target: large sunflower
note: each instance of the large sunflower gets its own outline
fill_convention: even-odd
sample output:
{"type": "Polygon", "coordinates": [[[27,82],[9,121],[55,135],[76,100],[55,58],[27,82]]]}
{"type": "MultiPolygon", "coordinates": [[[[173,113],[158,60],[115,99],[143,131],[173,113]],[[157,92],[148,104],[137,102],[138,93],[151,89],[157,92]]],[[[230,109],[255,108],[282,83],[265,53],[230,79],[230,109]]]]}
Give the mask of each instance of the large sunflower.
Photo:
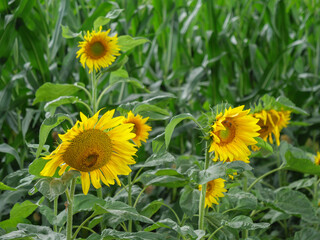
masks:
{"type": "MultiPolygon", "coordinates": [[[[227,192],[227,190],[223,187],[225,187],[225,183],[224,185],[225,180],[221,178],[219,178],[208,182],[207,184],[205,202],[205,207],[212,207],[212,205],[213,203],[218,205],[219,204],[218,201],[220,197],[224,197],[224,196],[223,192],[227,192]]],[[[199,185],[199,189],[201,192],[202,188],[202,185],[199,185]]]]}
{"type": "Polygon", "coordinates": [[[84,37],[85,41],[79,42],[79,46],[80,48],[77,53],[77,58],[80,57],[80,61],[84,68],[86,64],[89,69],[89,73],[92,72],[93,68],[97,71],[102,67],[103,68],[107,67],[115,61],[116,57],[120,55],[119,51],[120,49],[118,45],[117,46],[118,41],[117,34],[112,37],[108,36],[110,29],[105,32],[101,32],[102,28],[101,25],[98,32],[93,31],[91,32],[88,31],[84,37]]]}
{"type": "Polygon", "coordinates": [[[98,121],[99,111],[92,118],[87,118],[84,114],[80,113],[81,121],[77,121],[75,125],[63,135],[59,135],[62,142],[52,153],[43,158],[49,160],[40,174],[44,176],[53,176],[57,168],[60,166],[59,175],[62,175],[65,171],[76,170],[81,173],[81,178],[83,193],[87,194],[90,187],[90,178],[93,186],[97,189],[101,187],[100,179],[105,185],[114,184],[114,179],[120,186],[120,181],[117,175],[128,175],[131,171],[127,164],[135,164],[133,157],[137,150],[134,145],[128,141],[136,136],[132,131],[134,124],[123,124],[124,117],[113,117],[115,109],[107,112],[98,121]]]}
{"type": "Polygon", "coordinates": [[[253,116],[259,120],[258,124],[261,128],[259,131],[260,137],[265,141],[269,140],[270,143],[273,144],[273,139],[272,135],[274,135],[274,137],[278,146],[280,145],[280,133],[283,128],[287,127],[288,124],[290,120],[290,117],[291,111],[277,111],[273,109],[267,111],[266,110],[262,110],[261,112],[254,113],[253,116]]]}
{"type": "Polygon", "coordinates": [[[248,162],[248,157],[251,153],[247,146],[252,145],[257,143],[253,138],[259,136],[257,131],[261,128],[257,124],[258,120],[248,114],[250,110],[243,110],[244,106],[240,106],[240,107],[225,109],[224,113],[221,113],[216,116],[216,120],[212,127],[212,131],[209,133],[212,138],[212,142],[210,147],[209,152],[215,151],[215,156],[214,161],[220,160],[221,161],[229,161],[231,162],[237,160],[248,162]]]}
{"type": "Polygon", "coordinates": [[[145,141],[148,139],[149,133],[147,133],[153,129],[148,125],[146,123],[149,118],[150,117],[144,118],[138,114],[135,117],[131,110],[128,114],[127,118],[124,121],[124,123],[130,123],[135,124],[133,130],[131,131],[137,135],[132,139],[137,146],[140,147],[141,145],[141,141],[147,142],[145,141]]]}
{"type": "Polygon", "coordinates": [[[314,161],[316,165],[320,165],[320,152],[317,152],[317,156],[316,154],[314,161]]]}

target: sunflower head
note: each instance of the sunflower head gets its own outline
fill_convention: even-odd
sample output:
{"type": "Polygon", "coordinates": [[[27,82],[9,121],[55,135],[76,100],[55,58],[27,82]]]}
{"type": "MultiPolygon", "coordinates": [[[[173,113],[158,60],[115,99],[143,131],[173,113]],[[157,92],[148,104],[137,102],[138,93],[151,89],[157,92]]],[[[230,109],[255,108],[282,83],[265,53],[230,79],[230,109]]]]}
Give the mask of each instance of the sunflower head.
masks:
{"type": "MultiPolygon", "coordinates": [[[[219,178],[208,182],[207,184],[205,202],[205,207],[212,207],[212,205],[213,203],[217,205],[219,204],[218,202],[219,198],[224,197],[224,192],[228,192],[227,191],[224,187],[225,187],[225,180],[221,178],[219,178]]],[[[202,188],[202,185],[199,185],[199,189],[201,192],[202,188]]]]}
{"type": "Polygon", "coordinates": [[[314,161],[316,165],[320,165],[320,152],[317,152],[317,154],[314,159],[314,161]]]}
{"type": "Polygon", "coordinates": [[[149,132],[153,129],[148,125],[146,123],[149,118],[150,117],[144,118],[138,114],[135,117],[131,110],[128,114],[127,118],[124,121],[124,123],[129,123],[134,124],[134,126],[132,130],[133,133],[135,133],[135,137],[132,139],[135,144],[139,147],[141,146],[141,141],[146,142],[147,138],[148,140],[149,132]]]}
{"type": "Polygon", "coordinates": [[[257,143],[253,138],[259,136],[258,131],[260,128],[257,124],[258,120],[248,114],[250,110],[243,110],[244,106],[239,106],[241,107],[225,109],[224,113],[220,112],[216,117],[215,122],[212,126],[212,131],[211,129],[210,135],[212,138],[212,142],[210,147],[209,152],[215,151],[215,156],[214,161],[220,160],[221,161],[229,161],[231,162],[237,160],[248,162],[248,157],[251,153],[247,146],[252,145],[257,143]]]}
{"type": "Polygon", "coordinates": [[[266,141],[269,139],[269,143],[273,144],[273,139],[272,135],[273,135],[275,139],[278,146],[280,145],[280,133],[283,128],[287,127],[288,123],[289,123],[291,111],[277,111],[273,109],[267,111],[266,110],[262,110],[261,112],[254,113],[253,116],[254,117],[258,119],[258,124],[260,127],[259,133],[261,138],[266,141]]]}
{"type": "Polygon", "coordinates": [[[105,32],[101,32],[102,28],[100,25],[99,31],[95,32],[94,30],[91,32],[88,31],[84,38],[85,41],[79,42],[79,46],[80,48],[77,53],[77,58],[80,57],[80,61],[84,68],[86,64],[89,69],[89,74],[94,68],[97,72],[101,67],[103,68],[107,67],[115,61],[116,57],[120,55],[119,51],[120,49],[118,45],[117,46],[118,41],[117,34],[112,37],[108,36],[110,29],[105,32]]]}
{"type": "Polygon", "coordinates": [[[66,133],[59,136],[62,142],[51,154],[42,159],[49,160],[40,174],[44,176],[53,176],[57,168],[60,168],[59,175],[62,175],[65,171],[74,170],[81,172],[81,181],[84,194],[88,193],[90,186],[90,179],[95,188],[101,188],[100,180],[107,185],[114,184],[114,179],[120,186],[120,181],[117,175],[128,175],[131,171],[127,164],[135,164],[133,157],[137,150],[134,145],[128,141],[136,136],[132,131],[134,124],[123,124],[124,117],[117,117],[113,118],[114,110],[106,112],[98,121],[99,111],[92,118],[87,118],[84,114],[80,113],[81,121],[77,121],[75,125],[66,133]]]}

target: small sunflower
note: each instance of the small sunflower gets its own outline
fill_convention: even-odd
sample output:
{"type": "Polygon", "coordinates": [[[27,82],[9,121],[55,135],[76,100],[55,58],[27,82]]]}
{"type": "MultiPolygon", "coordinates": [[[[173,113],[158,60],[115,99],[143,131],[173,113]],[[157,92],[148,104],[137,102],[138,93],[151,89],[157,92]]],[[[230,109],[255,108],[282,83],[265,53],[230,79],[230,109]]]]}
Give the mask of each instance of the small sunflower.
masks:
{"type": "Polygon", "coordinates": [[[102,27],[101,25],[98,32],[93,31],[91,32],[88,31],[84,37],[85,41],[79,42],[78,48],[79,46],[80,48],[77,53],[77,58],[80,57],[80,61],[84,68],[86,64],[89,69],[90,74],[94,68],[97,72],[101,67],[103,68],[107,67],[115,61],[116,57],[120,55],[119,51],[120,49],[118,45],[117,46],[118,41],[117,34],[112,37],[108,36],[110,29],[105,32],[101,32],[102,27]]]}
{"type": "Polygon", "coordinates": [[[258,124],[261,128],[259,131],[260,137],[265,141],[269,140],[270,143],[273,144],[273,139],[272,134],[274,135],[276,142],[279,147],[280,143],[280,133],[283,128],[287,127],[288,124],[290,120],[290,117],[291,111],[277,111],[273,109],[267,111],[265,110],[260,111],[262,112],[254,113],[253,116],[259,120],[258,124]]]}
{"type": "MultiPolygon", "coordinates": [[[[221,178],[219,178],[208,182],[207,185],[205,201],[205,207],[212,207],[212,205],[213,203],[217,205],[219,204],[218,202],[219,198],[224,197],[224,196],[223,192],[227,192],[227,190],[223,187],[225,187],[225,183],[224,185],[225,180],[221,178]]],[[[202,185],[199,185],[199,189],[201,192],[202,188],[202,185]]]]}
{"type": "Polygon", "coordinates": [[[220,160],[221,161],[231,161],[239,160],[249,162],[249,156],[251,152],[248,148],[249,145],[253,145],[257,143],[254,137],[259,136],[258,131],[260,128],[257,124],[258,120],[248,114],[250,110],[243,110],[244,106],[240,106],[240,107],[225,109],[224,113],[221,113],[216,116],[216,120],[212,127],[212,131],[209,133],[212,138],[212,142],[210,147],[209,152],[215,151],[215,156],[214,161],[220,160]]]}
{"type": "Polygon", "coordinates": [[[43,176],[53,176],[59,166],[59,175],[62,175],[65,171],[74,170],[81,172],[81,178],[83,193],[87,194],[90,187],[90,178],[93,186],[97,189],[101,187],[100,179],[107,186],[114,183],[114,179],[120,186],[120,181],[117,175],[128,175],[131,171],[127,164],[135,164],[133,157],[137,150],[133,144],[128,141],[136,136],[132,131],[134,124],[123,124],[124,117],[113,117],[115,110],[108,111],[98,120],[100,110],[92,118],[87,118],[84,114],[80,113],[81,121],[77,121],[75,125],[64,134],[59,136],[62,142],[51,154],[42,159],[49,160],[40,174],[43,176]]]}
{"type": "Polygon", "coordinates": [[[320,165],[320,152],[317,152],[317,156],[316,154],[314,161],[316,165],[320,165]]]}
{"type": "Polygon", "coordinates": [[[131,110],[128,114],[127,118],[124,121],[124,123],[130,123],[134,124],[134,126],[132,132],[136,134],[136,136],[132,139],[135,144],[139,147],[141,146],[141,141],[147,142],[145,141],[148,139],[149,133],[147,133],[153,129],[148,125],[146,123],[149,118],[150,117],[144,118],[138,114],[135,117],[131,110]]]}

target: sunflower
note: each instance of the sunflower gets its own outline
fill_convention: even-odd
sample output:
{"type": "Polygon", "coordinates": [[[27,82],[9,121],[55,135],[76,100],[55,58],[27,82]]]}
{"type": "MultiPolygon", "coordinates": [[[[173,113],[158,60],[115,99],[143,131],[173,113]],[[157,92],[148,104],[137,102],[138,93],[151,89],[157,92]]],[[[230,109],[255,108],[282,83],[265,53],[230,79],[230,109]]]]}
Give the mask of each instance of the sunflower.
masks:
{"type": "Polygon", "coordinates": [[[320,165],[320,152],[317,152],[317,156],[316,154],[314,161],[316,165],[320,165]]]}
{"type": "Polygon", "coordinates": [[[88,118],[80,112],[81,121],[77,121],[75,125],[64,134],[59,136],[62,142],[51,154],[42,159],[49,160],[40,174],[43,176],[53,176],[59,166],[59,175],[62,175],[65,171],[74,170],[81,172],[81,178],[83,193],[87,194],[90,187],[90,178],[93,186],[97,189],[101,187],[100,179],[105,185],[114,184],[114,179],[120,186],[120,181],[117,175],[128,175],[131,171],[127,164],[135,164],[133,157],[137,150],[133,144],[128,141],[136,136],[132,131],[134,124],[123,124],[124,117],[113,117],[115,110],[108,111],[98,120],[100,110],[93,117],[88,118]]]}
{"type": "MultiPolygon", "coordinates": [[[[219,205],[218,201],[220,197],[224,197],[224,196],[223,192],[227,192],[227,190],[223,187],[225,187],[225,183],[224,185],[225,180],[221,178],[219,178],[208,182],[207,184],[205,202],[205,207],[212,207],[212,203],[219,205]]],[[[202,189],[202,185],[199,185],[199,190],[201,191],[202,189]]]]}
{"type": "Polygon", "coordinates": [[[86,64],[89,69],[90,74],[94,68],[97,72],[101,67],[103,68],[107,67],[115,61],[116,57],[120,55],[119,51],[120,49],[118,45],[117,46],[118,41],[117,34],[112,37],[108,36],[110,29],[105,32],[101,32],[103,26],[100,26],[99,31],[95,33],[94,29],[90,34],[89,30],[84,37],[85,41],[79,42],[78,48],[79,46],[80,48],[77,53],[77,58],[80,57],[80,61],[84,68],[86,64]]]}
{"type": "Polygon", "coordinates": [[[131,110],[128,114],[127,118],[124,121],[124,123],[130,123],[135,124],[133,130],[131,131],[137,135],[132,139],[135,144],[139,147],[141,146],[141,141],[147,142],[146,141],[146,139],[148,139],[149,134],[148,132],[152,129],[149,125],[145,124],[149,118],[150,117],[144,118],[138,114],[135,117],[131,110]]]}
{"type": "Polygon", "coordinates": [[[270,143],[273,144],[273,139],[272,135],[274,135],[276,142],[279,147],[280,143],[280,133],[283,128],[287,127],[288,124],[290,120],[290,117],[291,111],[277,111],[273,109],[267,111],[265,110],[260,111],[262,112],[254,113],[253,116],[259,120],[258,124],[261,128],[259,131],[260,137],[265,141],[269,140],[270,143]]]}
{"type": "Polygon", "coordinates": [[[248,148],[249,145],[253,145],[257,143],[253,138],[259,135],[257,131],[261,128],[256,124],[259,121],[247,113],[251,110],[243,110],[244,106],[240,106],[240,107],[225,109],[224,113],[220,113],[216,116],[216,120],[212,127],[212,131],[209,133],[212,138],[212,142],[210,147],[209,152],[215,151],[215,156],[214,161],[220,160],[221,161],[231,161],[239,160],[249,162],[249,156],[251,152],[248,148]]]}

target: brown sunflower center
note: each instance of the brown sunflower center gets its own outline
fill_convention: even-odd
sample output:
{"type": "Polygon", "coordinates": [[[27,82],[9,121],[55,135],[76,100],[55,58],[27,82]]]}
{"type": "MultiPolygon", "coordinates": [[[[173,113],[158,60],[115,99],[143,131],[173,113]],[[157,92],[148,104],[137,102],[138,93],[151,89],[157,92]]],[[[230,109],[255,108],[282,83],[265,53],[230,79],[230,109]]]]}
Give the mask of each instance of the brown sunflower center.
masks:
{"type": "Polygon", "coordinates": [[[93,43],[90,45],[90,49],[91,55],[94,57],[98,57],[96,58],[103,56],[105,53],[105,46],[100,42],[98,41],[93,43]]]}
{"type": "Polygon", "coordinates": [[[236,127],[233,121],[229,119],[224,120],[222,123],[225,128],[225,130],[220,130],[218,133],[218,135],[220,139],[221,143],[228,143],[232,141],[234,139],[236,131],[236,127]]]}
{"type": "Polygon", "coordinates": [[[100,130],[94,129],[86,130],[75,137],[70,143],[66,150],[63,154],[63,161],[73,168],[74,168],[80,171],[87,172],[100,168],[106,164],[110,160],[112,152],[112,145],[111,140],[108,135],[104,132],[100,130]]]}

